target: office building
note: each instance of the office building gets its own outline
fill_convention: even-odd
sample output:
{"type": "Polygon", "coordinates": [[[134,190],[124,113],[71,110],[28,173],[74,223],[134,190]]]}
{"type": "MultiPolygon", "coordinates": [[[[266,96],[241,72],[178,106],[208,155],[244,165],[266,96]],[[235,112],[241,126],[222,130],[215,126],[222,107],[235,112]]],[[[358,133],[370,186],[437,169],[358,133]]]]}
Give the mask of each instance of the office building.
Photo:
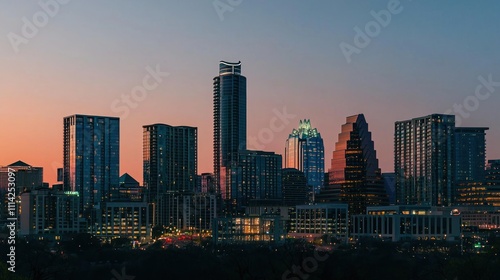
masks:
{"type": "Polygon", "coordinates": [[[284,233],[288,233],[290,231],[292,222],[292,218],[295,217],[295,206],[284,206],[280,203],[276,201],[262,201],[256,204],[252,204],[245,208],[245,216],[279,216],[284,229],[284,233]]]}
{"type": "Polygon", "coordinates": [[[435,114],[404,121],[395,122],[394,149],[395,155],[396,193],[397,204],[410,205],[447,206],[453,203],[454,194],[456,153],[455,146],[455,116],[435,114]]]}
{"type": "Polygon", "coordinates": [[[487,165],[486,166],[486,179],[488,184],[495,185],[500,185],[500,160],[496,159],[497,160],[489,160],[487,165]]]}
{"type": "Polygon", "coordinates": [[[456,241],[460,239],[461,235],[461,222],[460,213],[449,208],[445,208],[432,206],[420,206],[409,205],[405,206],[387,206],[367,207],[366,214],[354,215],[352,219],[350,234],[353,239],[357,240],[361,238],[373,238],[382,239],[395,242],[413,240],[435,240],[456,241]]]}
{"type": "Polygon", "coordinates": [[[56,191],[49,189],[39,189],[25,192],[20,195],[19,220],[19,236],[55,237],[67,234],[78,233],[84,228],[80,228],[79,195],[77,192],[65,191],[56,191]]]}
{"type": "Polygon", "coordinates": [[[317,200],[321,202],[342,203],[347,203],[349,206],[349,215],[364,213],[367,206],[388,205],[388,197],[385,190],[372,138],[367,123],[363,114],[347,117],[346,124],[342,125],[342,130],[338,137],[332,157],[329,173],[329,186],[322,190],[318,196],[317,200]]]}
{"type": "Polygon", "coordinates": [[[396,202],[396,190],[395,173],[382,173],[382,178],[384,182],[384,188],[388,196],[389,204],[393,206],[396,202]]]}
{"type": "Polygon", "coordinates": [[[461,217],[462,229],[469,229],[474,228],[478,229],[482,231],[492,230],[496,230],[500,229],[500,207],[488,206],[456,206],[455,209],[459,212],[461,217]]]}
{"type": "Polygon", "coordinates": [[[124,201],[122,202],[130,201],[134,201],[138,202],[145,201],[145,188],[139,185],[139,182],[130,175],[128,173],[124,173],[119,179],[119,186],[117,195],[111,201],[124,201]]]}
{"type": "Polygon", "coordinates": [[[293,129],[286,142],[285,151],[285,168],[294,168],[304,172],[307,181],[307,185],[311,187],[313,192],[318,194],[324,183],[324,147],[323,140],[317,129],[312,127],[310,120],[300,120],[298,129],[293,129]]]}
{"type": "Polygon", "coordinates": [[[15,176],[16,193],[18,196],[21,192],[43,187],[43,167],[35,167],[28,164],[22,161],[18,161],[6,166],[0,167],[0,191],[7,191],[8,188],[9,170],[14,170],[15,176]]]}
{"type": "Polygon", "coordinates": [[[252,243],[279,244],[283,243],[285,238],[284,227],[279,215],[263,215],[259,216],[248,216],[226,217],[219,217],[215,219],[212,230],[213,245],[226,244],[243,244],[252,243]]]}
{"type": "Polygon", "coordinates": [[[289,235],[295,238],[302,238],[310,240],[319,239],[326,235],[332,238],[347,242],[348,234],[348,225],[349,221],[348,216],[348,204],[321,203],[311,205],[297,205],[295,216],[293,219],[292,231],[289,235]]]}
{"type": "Polygon", "coordinates": [[[489,160],[485,172],[485,179],[481,181],[462,181],[457,183],[456,192],[456,199],[455,204],[463,206],[491,206],[500,207],[500,160],[489,160]]]}
{"type": "Polygon", "coordinates": [[[149,240],[151,236],[151,228],[149,218],[148,204],[145,202],[132,202],[107,202],[103,203],[100,212],[99,221],[93,232],[97,237],[109,240],[115,238],[128,238],[136,240],[140,242],[145,242],[149,240]]]}

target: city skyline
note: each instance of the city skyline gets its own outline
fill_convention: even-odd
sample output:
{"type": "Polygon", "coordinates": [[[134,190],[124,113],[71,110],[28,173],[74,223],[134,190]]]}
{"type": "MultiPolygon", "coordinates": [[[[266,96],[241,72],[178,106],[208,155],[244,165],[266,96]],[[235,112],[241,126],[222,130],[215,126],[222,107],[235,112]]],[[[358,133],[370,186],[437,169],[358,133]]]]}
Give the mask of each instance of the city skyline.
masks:
{"type": "Polygon", "coordinates": [[[498,31],[500,1],[414,0],[340,1],[247,1],[243,0],[119,1],[38,0],[34,1],[0,1],[0,196],[0,227],[0,279],[207,279],[500,279],[500,37],[498,31]]]}
{"type": "MultiPolygon", "coordinates": [[[[311,119],[322,134],[327,156],[333,151],[337,130],[346,116],[362,113],[369,119],[382,171],[393,171],[393,122],[435,113],[444,113],[470,100],[478,86],[482,86],[481,93],[486,94],[488,81],[494,81],[491,96],[486,100],[480,100],[476,110],[463,109],[460,126],[475,127],[480,126],[491,127],[486,136],[488,145],[486,159],[500,158],[500,147],[494,145],[500,137],[500,126],[495,120],[494,113],[500,101],[497,94],[500,90],[495,84],[499,79],[494,58],[499,58],[494,26],[489,24],[495,17],[496,2],[478,4],[450,2],[436,5],[424,22],[420,17],[427,4],[401,1],[402,9],[381,32],[348,63],[339,47],[343,41],[352,45],[356,26],[363,27],[373,19],[371,12],[385,9],[387,3],[338,3],[320,2],[315,5],[293,2],[283,5],[276,3],[241,4],[220,18],[210,2],[204,6],[189,0],[174,6],[163,4],[125,5],[117,9],[113,5],[100,3],[95,22],[79,23],[94,7],[73,1],[63,6],[55,17],[15,53],[7,37],[0,41],[1,54],[5,64],[0,71],[2,78],[0,85],[0,125],[5,131],[0,136],[0,165],[6,165],[21,160],[44,168],[44,181],[55,184],[57,168],[63,167],[61,118],[75,113],[121,117],[121,140],[120,174],[129,173],[135,178],[142,178],[142,126],[151,122],[199,127],[199,173],[212,172],[212,81],[218,60],[243,61],[248,82],[248,139],[256,138],[283,109],[296,117],[278,125],[281,130],[273,131],[273,139],[268,143],[257,142],[258,147],[247,147],[284,154],[282,143],[299,119],[311,119]],[[134,108],[123,101],[122,96],[131,97],[131,90],[142,85],[143,78],[156,72],[157,76],[149,80],[152,89],[142,101],[132,101],[134,108]],[[241,31],[242,40],[227,40],[227,36],[241,31]],[[441,16],[444,12],[460,21],[448,21],[441,16]],[[123,27],[115,32],[115,22],[121,23],[123,27]],[[192,17],[200,24],[187,24],[192,17]],[[286,20],[277,21],[274,12],[286,20]],[[463,11],[467,11],[469,17],[463,17],[463,11]],[[311,15],[303,13],[311,9],[311,15]]],[[[41,9],[36,3],[9,4],[0,13],[5,22],[0,29],[2,34],[21,33],[23,16],[28,18],[41,9]]]]}

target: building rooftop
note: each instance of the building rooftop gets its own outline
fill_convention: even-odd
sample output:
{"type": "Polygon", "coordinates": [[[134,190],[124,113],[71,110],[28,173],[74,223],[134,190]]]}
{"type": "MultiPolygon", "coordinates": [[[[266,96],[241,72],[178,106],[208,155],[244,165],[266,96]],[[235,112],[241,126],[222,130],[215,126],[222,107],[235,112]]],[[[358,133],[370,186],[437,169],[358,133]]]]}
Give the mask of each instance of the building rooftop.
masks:
{"type": "Polygon", "coordinates": [[[32,166],[20,160],[19,160],[7,166],[12,167],[17,167],[21,166],[25,167],[32,166]]]}

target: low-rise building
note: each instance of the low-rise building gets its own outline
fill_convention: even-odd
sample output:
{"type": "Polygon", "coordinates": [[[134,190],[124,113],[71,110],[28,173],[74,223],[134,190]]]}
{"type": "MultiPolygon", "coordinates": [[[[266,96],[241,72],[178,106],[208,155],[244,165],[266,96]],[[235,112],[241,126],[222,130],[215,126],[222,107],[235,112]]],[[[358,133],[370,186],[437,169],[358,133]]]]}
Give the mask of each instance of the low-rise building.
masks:
{"type": "Polygon", "coordinates": [[[443,240],[450,241],[459,240],[461,236],[461,220],[460,213],[448,207],[417,206],[406,205],[402,206],[381,206],[367,207],[366,214],[360,215],[353,215],[351,218],[350,235],[355,240],[362,238],[368,237],[384,239],[396,242],[404,240],[443,240]]]}
{"type": "Polygon", "coordinates": [[[22,193],[20,197],[19,218],[20,222],[19,233],[20,236],[55,236],[80,232],[80,228],[79,196],[78,192],[70,192],[56,191],[49,189],[39,189],[22,193]]]}
{"type": "Polygon", "coordinates": [[[347,241],[348,235],[348,204],[323,203],[319,203],[312,205],[297,205],[295,211],[295,216],[292,223],[292,229],[288,236],[296,238],[302,238],[312,240],[320,238],[326,235],[330,237],[345,241],[347,241]]]}
{"type": "Polygon", "coordinates": [[[231,244],[254,243],[262,242],[278,244],[284,242],[285,235],[282,222],[280,216],[276,215],[262,215],[260,216],[249,216],[227,217],[219,217],[214,220],[212,229],[213,243],[216,244],[231,244]]]}
{"type": "Polygon", "coordinates": [[[106,239],[117,238],[129,238],[137,240],[141,242],[148,241],[151,235],[150,219],[149,217],[148,204],[145,202],[107,202],[102,204],[101,214],[98,218],[98,221],[94,227],[93,233],[98,237],[106,239]]]}

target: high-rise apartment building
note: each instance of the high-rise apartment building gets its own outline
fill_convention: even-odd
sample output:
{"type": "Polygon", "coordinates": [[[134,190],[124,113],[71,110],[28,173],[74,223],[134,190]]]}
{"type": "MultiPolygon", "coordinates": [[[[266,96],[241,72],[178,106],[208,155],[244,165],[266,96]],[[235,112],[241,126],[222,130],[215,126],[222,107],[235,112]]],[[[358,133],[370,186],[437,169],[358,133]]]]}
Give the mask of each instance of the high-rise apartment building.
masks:
{"type": "Polygon", "coordinates": [[[394,148],[395,155],[396,195],[396,204],[409,205],[448,206],[453,203],[454,194],[456,154],[455,143],[455,115],[432,114],[430,115],[405,121],[399,121],[395,123],[394,148]]]}
{"type": "Polygon", "coordinates": [[[79,193],[80,203],[80,213],[87,219],[91,218],[93,209],[98,209],[101,202],[109,201],[119,185],[119,144],[120,128],[119,118],[113,117],[94,116],[86,115],[73,115],[64,118],[64,157],[63,162],[64,166],[63,179],[64,189],[68,191],[75,191],[79,193]]]}
{"type": "Polygon", "coordinates": [[[196,182],[195,178],[197,174],[197,128],[185,126],[172,126],[164,124],[155,124],[143,126],[143,164],[144,186],[148,189],[149,201],[153,202],[159,193],[174,192],[192,192],[195,190],[196,182]]]}
{"type": "Polygon", "coordinates": [[[170,194],[175,194],[195,191],[197,171],[197,127],[179,126],[176,127],[164,124],[154,124],[143,126],[143,178],[144,186],[147,190],[147,202],[155,204],[156,213],[152,215],[154,224],[162,223],[169,220],[166,216],[170,194]]]}
{"type": "Polygon", "coordinates": [[[214,180],[217,193],[221,195],[224,200],[231,200],[231,192],[227,179],[228,168],[237,162],[239,151],[246,150],[246,128],[247,124],[246,117],[246,78],[241,75],[241,62],[235,63],[220,61],[219,66],[219,75],[213,79],[213,128],[214,180]]]}

